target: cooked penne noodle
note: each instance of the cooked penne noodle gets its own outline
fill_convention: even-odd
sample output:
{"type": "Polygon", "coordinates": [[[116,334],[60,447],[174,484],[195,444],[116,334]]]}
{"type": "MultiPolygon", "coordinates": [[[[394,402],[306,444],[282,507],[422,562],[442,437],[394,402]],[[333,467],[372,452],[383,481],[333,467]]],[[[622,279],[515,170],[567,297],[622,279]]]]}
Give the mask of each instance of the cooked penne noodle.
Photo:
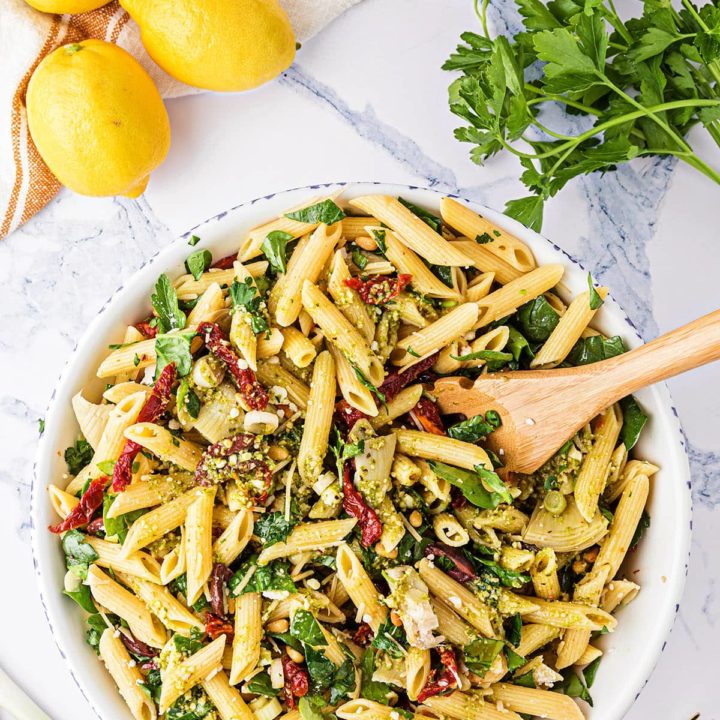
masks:
{"type": "Polygon", "coordinates": [[[297,367],[302,368],[307,367],[315,358],[317,354],[316,348],[310,340],[298,330],[292,327],[286,327],[283,332],[284,339],[283,350],[288,357],[297,367]]]}
{"type": "Polygon", "coordinates": [[[252,592],[238,596],[235,601],[235,630],[233,640],[232,666],[230,676],[230,684],[235,685],[244,680],[254,669],[260,658],[260,643],[263,635],[262,622],[262,602],[260,594],[252,592]]]}
{"type": "Polygon", "coordinates": [[[357,522],[354,518],[340,520],[333,520],[305,523],[296,526],[285,542],[279,542],[263,550],[259,555],[258,562],[261,566],[275,559],[289,556],[299,552],[335,547],[340,544],[345,537],[352,529],[357,522]]]}
{"type": "Polygon", "coordinates": [[[482,694],[476,693],[455,691],[448,695],[439,695],[426,699],[423,704],[430,708],[434,712],[439,713],[441,717],[456,720],[520,720],[520,716],[506,708],[500,707],[495,703],[490,701],[485,701],[482,694]]]}
{"type": "Polygon", "coordinates": [[[137,423],[127,428],[124,434],[126,439],[130,440],[147,449],[162,461],[170,463],[188,471],[194,471],[202,454],[202,449],[196,443],[173,436],[167,429],[154,423],[137,423]]]}
{"type": "Polygon", "coordinates": [[[476,445],[452,438],[414,430],[397,430],[396,434],[398,451],[412,457],[422,458],[428,460],[436,460],[473,471],[479,464],[488,470],[492,469],[492,464],[486,452],[476,445]]]}
{"type": "Polygon", "coordinates": [[[416,405],[422,395],[423,389],[421,385],[412,385],[405,388],[379,408],[376,416],[369,419],[373,429],[377,430],[413,409],[416,405]]]}
{"type": "Polygon", "coordinates": [[[87,535],[85,541],[97,552],[97,557],[94,562],[100,567],[110,568],[114,571],[128,574],[157,584],[161,584],[161,568],[157,560],[150,555],[141,551],[135,552],[128,556],[123,556],[123,548],[120,544],[87,535]]]}
{"type": "Polygon", "coordinates": [[[333,300],[342,313],[353,326],[357,328],[361,335],[368,344],[372,341],[375,331],[375,326],[359,294],[345,282],[352,278],[343,255],[343,251],[337,250],[333,257],[328,282],[328,291],[333,300]]]}
{"type": "Polygon", "coordinates": [[[185,519],[185,545],[187,588],[187,600],[190,605],[194,604],[200,596],[212,570],[213,562],[213,544],[212,531],[213,507],[216,491],[216,487],[197,489],[195,498],[188,508],[185,519]]]}
{"type": "Polygon", "coordinates": [[[201,682],[202,687],[219,713],[221,720],[255,720],[255,716],[238,691],[230,684],[227,674],[221,670],[201,682]]]}
{"type": "Polygon", "coordinates": [[[98,447],[113,407],[109,404],[101,405],[92,403],[88,401],[83,397],[81,391],[72,398],[72,405],[75,416],[83,436],[90,444],[94,449],[98,447]]]}
{"type": "Polygon", "coordinates": [[[216,561],[228,566],[236,559],[247,545],[253,533],[254,524],[252,511],[245,509],[238,512],[214,543],[213,552],[216,561]]]}
{"type": "Polygon", "coordinates": [[[492,688],[492,697],[508,709],[520,713],[524,713],[553,720],[584,720],[584,715],[578,706],[570,697],[551,691],[524,687],[507,683],[496,683],[492,688]]]}
{"type": "Polygon", "coordinates": [[[375,633],[387,618],[387,608],[381,603],[379,594],[372,581],[354,552],[348,545],[342,543],[338,549],[336,558],[338,578],[355,606],[363,622],[367,622],[375,633]]]}
{"type": "Polygon", "coordinates": [[[484,246],[472,240],[466,239],[461,239],[456,241],[452,241],[450,244],[469,258],[473,267],[479,270],[483,273],[492,273],[496,282],[502,285],[507,284],[522,277],[523,273],[510,265],[503,260],[484,246]]]}
{"type": "Polygon", "coordinates": [[[310,389],[301,381],[296,378],[288,371],[278,364],[264,363],[260,363],[258,369],[257,376],[267,387],[280,387],[286,390],[289,400],[294,403],[297,407],[303,410],[307,409],[308,400],[310,395],[310,389]]]}

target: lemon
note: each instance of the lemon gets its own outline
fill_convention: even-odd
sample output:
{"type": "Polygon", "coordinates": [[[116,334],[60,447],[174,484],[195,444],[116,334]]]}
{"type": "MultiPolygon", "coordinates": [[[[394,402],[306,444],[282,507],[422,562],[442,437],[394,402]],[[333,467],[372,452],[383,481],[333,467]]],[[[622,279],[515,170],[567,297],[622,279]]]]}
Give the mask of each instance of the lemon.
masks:
{"type": "Polygon", "coordinates": [[[26,0],[26,2],[34,8],[43,12],[61,14],[75,14],[84,13],[101,7],[108,4],[109,0],[26,0]]]}
{"type": "Polygon", "coordinates": [[[96,196],[121,195],[136,197],[144,191],[151,173],[166,157],[170,143],[170,128],[168,116],[158,91],[148,74],[130,54],[113,44],[91,39],[58,48],[40,63],[30,80],[26,100],[29,129],[39,153],[50,169],[63,184],[80,194],[96,196]]]}
{"type": "Polygon", "coordinates": [[[154,61],[173,77],[195,87],[219,91],[239,91],[254,88],[276,77],[292,63],[295,51],[295,40],[287,15],[277,0],[154,0],[121,0],[122,5],[139,25],[143,44],[154,61]]]}

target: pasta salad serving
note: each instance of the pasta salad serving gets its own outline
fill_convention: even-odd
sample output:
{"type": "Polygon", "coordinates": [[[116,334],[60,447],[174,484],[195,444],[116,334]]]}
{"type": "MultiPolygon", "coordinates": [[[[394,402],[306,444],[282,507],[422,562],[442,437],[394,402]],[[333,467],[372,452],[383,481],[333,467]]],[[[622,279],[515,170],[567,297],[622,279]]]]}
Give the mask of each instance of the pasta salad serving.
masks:
{"type": "Polygon", "coordinates": [[[590,326],[608,291],[592,282],[566,306],[557,291],[564,270],[561,264],[539,266],[524,243],[452,198],[442,198],[439,215],[398,197],[367,194],[340,205],[337,197],[320,197],[242,235],[236,253],[217,259],[192,236],[183,276],[159,275],[145,316],[127,328],[96,369],[105,386],[100,398],[78,393],[71,402],[82,435],[65,452],[68,473],[48,490],[67,567],[64,590],[87,614],[86,640],[100,656],[135,720],[275,720],[398,720],[410,718],[453,720],[583,719],[578,699],[592,705],[591,688],[603,654],[596,638],[617,628],[616,610],[634,599],[640,588],[621,567],[649,524],[645,506],[656,465],[631,454],[647,418],[632,396],[605,410],[532,475],[511,472],[485,442],[503,421],[493,409],[473,417],[441,415],[434,392],[436,378],[593,363],[625,351],[621,337],[606,337],[590,326]]]}

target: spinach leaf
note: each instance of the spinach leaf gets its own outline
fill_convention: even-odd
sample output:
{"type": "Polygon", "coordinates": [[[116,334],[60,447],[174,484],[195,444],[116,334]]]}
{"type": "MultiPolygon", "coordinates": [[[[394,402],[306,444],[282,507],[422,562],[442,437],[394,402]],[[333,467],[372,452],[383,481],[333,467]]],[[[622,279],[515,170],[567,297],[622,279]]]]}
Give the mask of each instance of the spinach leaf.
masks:
{"type": "Polygon", "coordinates": [[[356,366],[352,365],[354,372],[360,383],[370,391],[378,400],[381,404],[386,405],[386,398],[384,393],[383,393],[365,377],[364,373],[356,366]]]}
{"type": "Polygon", "coordinates": [[[337,670],[330,689],[330,704],[335,705],[342,699],[349,696],[355,689],[356,685],[355,672],[354,666],[352,660],[348,657],[343,662],[337,670]]]}
{"type": "Polygon", "coordinates": [[[64,591],[64,594],[70,597],[85,611],[92,614],[97,613],[97,609],[93,601],[89,586],[80,583],[77,590],[73,591],[64,591]]]}
{"type": "Polygon", "coordinates": [[[177,294],[167,275],[163,273],[159,277],[155,287],[155,292],[151,297],[151,301],[158,321],[157,325],[159,333],[163,334],[175,329],[181,329],[185,326],[186,320],[186,315],[179,309],[177,294]]]}
{"type": "Polygon", "coordinates": [[[375,669],[374,656],[374,651],[368,648],[364,654],[361,663],[361,685],[360,696],[366,699],[386,705],[389,705],[389,697],[393,691],[390,685],[380,682],[371,680],[375,669]]]}
{"type": "Polygon", "coordinates": [[[299,210],[285,214],[285,217],[301,222],[312,224],[318,224],[323,223],[330,225],[342,220],[346,216],[342,209],[331,199],[327,199],[299,210]]]}
{"type": "Polygon", "coordinates": [[[386,257],[387,248],[386,243],[386,231],[383,229],[372,229],[373,238],[376,242],[378,249],[379,253],[384,257],[386,257]]]}
{"type": "Polygon", "coordinates": [[[591,310],[596,310],[601,307],[604,302],[602,298],[598,293],[593,284],[592,276],[589,272],[587,278],[589,293],[589,305],[591,310]]]}
{"type": "Polygon", "coordinates": [[[531,671],[513,679],[513,684],[529,688],[536,688],[533,672],[531,671]]]}
{"type": "Polygon", "coordinates": [[[516,589],[520,588],[530,581],[531,577],[527,574],[505,568],[495,561],[479,557],[475,557],[476,562],[480,563],[484,567],[493,575],[498,579],[503,586],[510,587],[516,589]]]}
{"type": "Polygon", "coordinates": [[[518,362],[524,352],[531,359],[535,357],[525,336],[512,326],[508,326],[509,334],[508,340],[506,348],[513,356],[514,360],[518,362]]]}
{"type": "Polygon", "coordinates": [[[127,535],[128,529],[139,517],[148,512],[147,508],[137,510],[112,518],[108,517],[107,513],[114,500],[113,496],[106,494],[103,503],[103,525],[105,530],[106,538],[117,537],[119,543],[123,543],[127,535]]]}
{"type": "Polygon", "coordinates": [[[519,308],[517,316],[520,325],[520,329],[525,338],[537,343],[546,341],[558,323],[559,321],[559,316],[542,295],[541,295],[519,308]]]}
{"type": "Polygon", "coordinates": [[[321,650],[317,650],[308,645],[304,645],[304,650],[305,660],[310,678],[310,682],[313,692],[322,692],[329,688],[335,675],[336,666],[321,650]]]}
{"type": "Polygon", "coordinates": [[[274,697],[279,694],[280,690],[272,687],[271,679],[266,671],[262,671],[252,677],[247,683],[247,690],[251,693],[268,697],[274,697]]]}
{"type": "Polygon", "coordinates": [[[230,579],[228,585],[231,595],[235,597],[250,592],[282,591],[297,592],[297,587],[290,577],[289,562],[275,561],[261,567],[257,565],[257,555],[254,555],[238,569],[230,579]],[[239,587],[253,567],[255,568],[249,582],[239,591],[239,587]]]}
{"type": "MultiPolygon", "coordinates": [[[[487,491],[483,484],[484,476],[481,480],[480,473],[450,466],[440,462],[430,461],[430,466],[434,473],[459,488],[463,494],[473,505],[485,509],[495,508],[503,500],[498,493],[487,491]]],[[[487,476],[494,475],[501,484],[502,482],[494,473],[482,469],[487,476]]],[[[503,483],[504,493],[508,492],[503,483]]]]}
{"type": "Polygon", "coordinates": [[[402,626],[394,626],[389,615],[379,628],[371,644],[375,648],[384,651],[392,657],[396,659],[404,657],[404,654],[398,646],[404,647],[408,644],[405,632],[402,626]]]}
{"type": "Polygon", "coordinates": [[[397,200],[415,215],[418,217],[436,232],[440,234],[442,230],[442,223],[441,218],[418,206],[408,201],[401,197],[397,200]]]}
{"type": "Polygon", "coordinates": [[[464,660],[469,670],[477,674],[482,676],[485,672],[492,664],[503,648],[505,643],[501,640],[479,637],[464,647],[464,660]]]}
{"type": "Polygon", "coordinates": [[[313,614],[308,611],[300,609],[295,612],[290,628],[290,634],[306,645],[314,647],[323,647],[328,645],[320,626],[313,614]]]}
{"type": "Polygon", "coordinates": [[[361,270],[365,268],[368,263],[368,259],[362,252],[360,248],[356,245],[352,243],[351,258],[353,263],[361,270]]]}
{"type": "Polygon", "coordinates": [[[452,359],[461,361],[482,360],[489,362],[504,363],[512,361],[514,357],[511,353],[489,350],[480,350],[461,356],[449,355],[452,359]]]}
{"type": "Polygon", "coordinates": [[[648,420],[648,416],[643,411],[633,396],[631,395],[624,398],[619,402],[623,413],[623,425],[621,431],[621,438],[627,450],[631,450],[636,444],[641,432],[648,420]]]}
{"type": "Polygon", "coordinates": [[[210,251],[206,249],[202,249],[192,252],[187,258],[185,262],[185,266],[188,272],[193,276],[196,281],[199,280],[202,275],[212,264],[212,255],[210,251]]]}
{"type": "Polygon", "coordinates": [[[522,622],[522,616],[518,613],[516,613],[505,621],[506,632],[506,638],[509,643],[515,647],[519,645],[521,640],[522,622]]]}
{"type": "Polygon", "coordinates": [[[197,419],[201,409],[201,404],[197,395],[189,384],[186,379],[182,379],[177,391],[176,402],[177,409],[184,408],[187,412],[192,419],[197,419]]]}
{"type": "Polygon", "coordinates": [[[480,414],[452,426],[447,430],[447,434],[454,439],[460,440],[471,443],[475,443],[485,438],[501,425],[501,421],[499,415],[491,411],[485,416],[480,414]]]}
{"type": "Polygon", "coordinates": [[[181,696],[169,709],[166,716],[167,720],[201,720],[214,711],[214,706],[198,685],[190,691],[181,696]]]}
{"type": "Polygon", "coordinates": [[[99,655],[99,641],[107,626],[104,619],[98,612],[87,616],[87,622],[88,628],[85,635],[86,641],[99,655]]]}
{"type": "Polygon", "coordinates": [[[188,656],[192,655],[200,650],[203,646],[204,632],[197,627],[193,627],[190,632],[189,638],[176,633],[173,637],[173,640],[176,650],[188,656]]]}
{"type": "Polygon", "coordinates": [[[255,524],[254,528],[254,532],[262,541],[265,547],[269,547],[277,542],[285,541],[295,524],[292,520],[286,520],[284,513],[279,511],[264,513],[255,524]]]}
{"type": "Polygon", "coordinates": [[[64,456],[68,469],[69,475],[76,475],[92,460],[94,453],[92,446],[84,439],[78,439],[73,446],[68,447],[64,452],[64,456]]]}
{"type": "Polygon", "coordinates": [[[147,696],[159,704],[160,699],[162,684],[160,669],[152,669],[147,674],[143,682],[139,683],[139,687],[147,694],[147,696]]]}
{"type": "Polygon", "coordinates": [[[508,488],[499,476],[494,471],[490,471],[479,465],[475,465],[475,472],[479,475],[481,480],[485,486],[490,488],[492,492],[498,495],[501,501],[508,504],[512,504],[513,498],[508,488]]]}
{"type": "Polygon", "coordinates": [[[650,527],[651,519],[646,510],[643,510],[639,521],[632,538],[628,549],[632,549],[636,547],[644,536],[646,530],[650,527]]]}
{"type": "Polygon", "coordinates": [[[194,334],[189,334],[167,335],[161,334],[156,337],[155,343],[155,347],[157,358],[155,379],[157,379],[165,366],[173,362],[176,364],[176,369],[178,376],[183,377],[189,374],[192,368],[192,358],[190,341],[194,336],[194,334]]]}
{"type": "Polygon", "coordinates": [[[593,701],[587,688],[572,668],[562,673],[564,680],[559,690],[566,695],[573,698],[579,698],[585,701],[592,707],[593,701]]]}
{"type": "Polygon", "coordinates": [[[508,671],[511,673],[526,664],[526,659],[520,655],[507,645],[504,648],[504,650],[508,671]]]}
{"type": "Polygon", "coordinates": [[[579,339],[568,355],[564,364],[565,365],[577,366],[601,361],[621,354],[625,352],[625,347],[622,339],[618,336],[614,336],[608,339],[598,335],[588,337],[579,339]]]}
{"type": "Polygon", "coordinates": [[[450,288],[454,288],[454,285],[452,275],[452,268],[448,266],[434,265],[430,265],[430,268],[433,274],[445,285],[450,288]]]}
{"type": "Polygon", "coordinates": [[[70,530],[63,535],[62,541],[62,545],[66,561],[66,567],[75,575],[83,580],[87,578],[88,570],[90,564],[97,560],[98,555],[94,548],[86,541],[86,536],[78,530],[70,530]]]}
{"type": "Polygon", "coordinates": [[[583,670],[583,675],[585,682],[587,688],[591,688],[594,683],[597,671],[603,656],[600,656],[586,666],[583,670]]]}
{"type": "Polygon", "coordinates": [[[191,236],[188,241],[188,245],[192,247],[196,246],[201,239],[200,237],[193,234],[191,236]]]}
{"type": "Polygon", "coordinates": [[[325,720],[324,716],[320,711],[325,706],[325,702],[322,696],[309,696],[307,695],[300,698],[298,705],[298,709],[302,720],[325,720]]]}
{"type": "Polygon", "coordinates": [[[287,269],[287,261],[286,259],[288,243],[293,240],[293,235],[283,231],[276,230],[268,233],[261,245],[261,249],[273,269],[279,273],[286,273],[287,269]]]}

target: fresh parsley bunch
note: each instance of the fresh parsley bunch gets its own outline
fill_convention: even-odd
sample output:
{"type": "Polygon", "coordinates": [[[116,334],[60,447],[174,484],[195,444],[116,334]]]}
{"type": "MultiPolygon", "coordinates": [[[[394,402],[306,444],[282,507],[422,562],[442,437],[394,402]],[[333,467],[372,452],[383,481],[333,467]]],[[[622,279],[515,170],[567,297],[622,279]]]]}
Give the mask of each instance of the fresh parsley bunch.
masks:
{"type": "Polygon", "coordinates": [[[521,179],[532,195],[508,202],[505,212],[538,231],[541,227],[544,201],[556,194],[572,177],[613,168],[638,156],[676,156],[720,184],[720,175],[695,153],[684,137],[692,127],[700,123],[720,146],[720,3],[716,0],[699,8],[689,0],[682,0],[682,9],[676,10],[668,0],[644,0],[641,16],[625,21],[617,14],[612,0],[515,0],[526,30],[516,35],[490,38],[486,16],[488,0],[474,6],[482,24],[483,35],[468,31],[461,36],[463,42],[442,67],[463,74],[449,86],[450,110],[469,124],[454,131],[458,140],[474,144],[470,157],[481,166],[492,155],[504,150],[517,155],[524,169],[521,179]],[[571,115],[581,116],[584,130],[570,135],[550,126],[543,109],[550,103],[559,104],[571,115]]]}

